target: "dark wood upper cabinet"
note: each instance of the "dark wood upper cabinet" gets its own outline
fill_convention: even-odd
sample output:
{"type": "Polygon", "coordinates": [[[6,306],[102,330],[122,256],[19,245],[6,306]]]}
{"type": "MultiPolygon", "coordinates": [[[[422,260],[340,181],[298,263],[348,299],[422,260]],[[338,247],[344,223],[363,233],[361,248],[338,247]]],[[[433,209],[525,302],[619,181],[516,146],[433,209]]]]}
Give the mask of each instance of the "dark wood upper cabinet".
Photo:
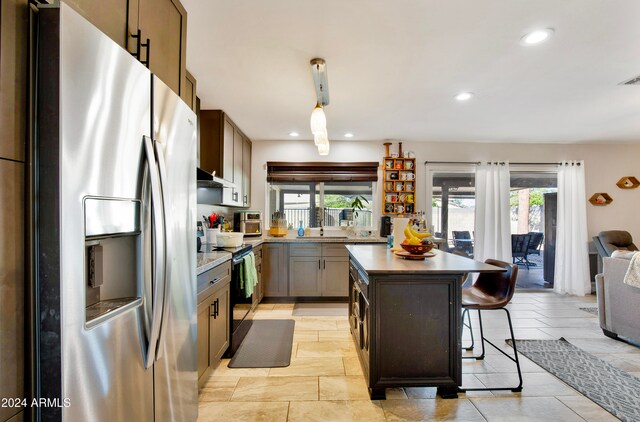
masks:
{"type": "Polygon", "coordinates": [[[173,90],[184,98],[186,75],[186,38],[187,18],[186,9],[176,0],[138,0],[139,7],[138,12],[138,29],[140,29],[142,42],[149,40],[149,46],[142,52],[141,59],[148,60],[148,68],[173,90]]]}
{"type": "Polygon", "coordinates": [[[223,128],[222,148],[220,152],[221,162],[217,169],[220,176],[233,183],[234,179],[235,163],[233,158],[234,148],[234,136],[236,130],[231,120],[225,115],[222,120],[223,128]]]}
{"type": "Polygon", "coordinates": [[[0,157],[20,161],[24,160],[27,123],[27,92],[28,44],[27,40],[29,8],[26,0],[0,0],[0,7],[0,129],[0,157]]]}
{"type": "Polygon", "coordinates": [[[127,42],[128,32],[135,33],[137,29],[137,11],[138,7],[137,0],[67,0],[67,3],[99,29],[124,48],[127,48],[127,42]],[[130,10],[135,10],[135,15],[133,20],[131,20],[130,10]],[[132,25],[127,28],[129,16],[132,25]]]}
{"type": "Polygon", "coordinates": [[[251,203],[251,163],[252,145],[250,141],[245,138],[243,148],[243,179],[242,186],[243,196],[242,201],[244,206],[248,207],[251,203]]]}
{"type": "Polygon", "coordinates": [[[133,54],[176,93],[180,96],[194,109],[194,86],[187,88],[186,55],[187,12],[178,0],[66,0],[71,6],[99,29],[124,48],[133,54]],[[137,36],[140,30],[140,43],[145,44],[149,41],[148,46],[139,46],[137,36]]]}
{"type": "Polygon", "coordinates": [[[216,176],[235,184],[236,188],[224,188],[222,196],[223,205],[245,207],[250,206],[249,182],[251,165],[251,142],[224,112],[220,110],[200,110],[199,125],[200,132],[199,153],[199,167],[209,173],[215,172],[216,176]]]}
{"type": "Polygon", "coordinates": [[[197,85],[196,80],[188,71],[186,71],[185,84],[184,95],[182,95],[183,100],[197,113],[196,96],[196,89],[197,85]]]}
{"type": "Polygon", "coordinates": [[[238,196],[237,198],[234,198],[234,202],[236,201],[242,203],[243,197],[242,199],[243,169],[243,150],[245,137],[239,129],[235,128],[234,132],[233,143],[233,183],[237,186],[238,196]]]}

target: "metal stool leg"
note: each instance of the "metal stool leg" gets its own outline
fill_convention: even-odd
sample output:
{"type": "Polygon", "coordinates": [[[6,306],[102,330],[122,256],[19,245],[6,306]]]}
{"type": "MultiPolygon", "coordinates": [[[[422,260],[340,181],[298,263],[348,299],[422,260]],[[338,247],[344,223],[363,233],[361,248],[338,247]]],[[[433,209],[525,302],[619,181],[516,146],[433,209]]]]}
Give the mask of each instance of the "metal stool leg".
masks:
{"type": "Polygon", "coordinates": [[[482,351],[480,356],[476,357],[476,360],[483,360],[485,356],[485,346],[484,344],[485,340],[483,332],[483,325],[481,317],[481,311],[482,310],[478,309],[479,325],[480,329],[480,333],[481,345],[482,351]]]}
{"type": "Polygon", "coordinates": [[[522,377],[520,365],[518,356],[516,343],[509,311],[506,308],[502,308],[506,313],[509,325],[510,332],[512,344],[514,351],[514,359],[512,359],[516,364],[519,380],[519,385],[515,388],[510,389],[513,392],[518,392],[522,391],[522,386],[523,382],[522,377]]]}
{"type": "MultiPolygon", "coordinates": [[[[477,356],[463,356],[462,359],[468,359],[483,360],[485,356],[485,350],[484,341],[485,341],[483,333],[483,328],[480,310],[478,309],[479,322],[480,330],[481,354],[477,356]]],[[[469,323],[468,328],[469,326],[472,338],[472,348],[466,348],[466,350],[472,350],[474,346],[473,339],[473,331],[471,325],[470,313],[467,313],[469,323]]],[[[464,311],[468,311],[467,307],[464,311]]],[[[466,325],[463,321],[463,325],[467,326],[466,325]]]]}
{"type": "Polygon", "coordinates": [[[482,324],[480,310],[478,310],[481,334],[481,338],[483,349],[482,355],[481,355],[475,359],[482,359],[484,356],[484,341],[485,341],[516,364],[519,380],[518,386],[514,387],[501,387],[493,388],[495,387],[481,388],[468,388],[460,389],[459,392],[474,391],[505,390],[509,390],[513,392],[518,392],[522,391],[522,383],[523,385],[521,370],[517,351],[513,329],[509,311],[505,308],[499,308],[506,312],[509,325],[510,334],[515,356],[512,357],[489,340],[484,338],[482,331],[482,324]]]}
{"type": "Polygon", "coordinates": [[[475,342],[474,343],[474,338],[472,325],[468,308],[463,309],[462,318],[462,332],[464,331],[464,327],[465,327],[469,328],[470,332],[471,340],[471,345],[468,347],[463,347],[464,350],[473,350],[475,342]],[[465,315],[467,316],[468,322],[468,326],[465,322],[465,315]]]}

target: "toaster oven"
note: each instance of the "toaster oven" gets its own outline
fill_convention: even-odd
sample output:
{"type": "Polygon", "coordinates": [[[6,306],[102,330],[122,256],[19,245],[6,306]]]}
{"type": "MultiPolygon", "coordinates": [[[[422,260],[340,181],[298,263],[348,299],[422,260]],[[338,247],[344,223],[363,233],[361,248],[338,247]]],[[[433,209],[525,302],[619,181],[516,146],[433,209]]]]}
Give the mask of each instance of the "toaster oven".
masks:
{"type": "Polygon", "coordinates": [[[239,211],[234,214],[234,231],[243,232],[247,236],[261,236],[263,224],[262,219],[262,213],[259,211],[239,211]]]}

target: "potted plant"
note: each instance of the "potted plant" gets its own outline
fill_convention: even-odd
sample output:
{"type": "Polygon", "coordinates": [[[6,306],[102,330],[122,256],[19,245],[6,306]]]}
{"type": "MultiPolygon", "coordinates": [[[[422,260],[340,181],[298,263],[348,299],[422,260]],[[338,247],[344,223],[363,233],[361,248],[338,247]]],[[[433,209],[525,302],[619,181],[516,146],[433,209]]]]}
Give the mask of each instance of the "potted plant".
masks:
{"type": "Polygon", "coordinates": [[[365,197],[361,195],[356,195],[350,204],[350,207],[353,211],[353,225],[355,228],[356,222],[356,220],[358,216],[358,211],[360,211],[367,208],[365,204],[369,204],[369,202],[365,197]]]}

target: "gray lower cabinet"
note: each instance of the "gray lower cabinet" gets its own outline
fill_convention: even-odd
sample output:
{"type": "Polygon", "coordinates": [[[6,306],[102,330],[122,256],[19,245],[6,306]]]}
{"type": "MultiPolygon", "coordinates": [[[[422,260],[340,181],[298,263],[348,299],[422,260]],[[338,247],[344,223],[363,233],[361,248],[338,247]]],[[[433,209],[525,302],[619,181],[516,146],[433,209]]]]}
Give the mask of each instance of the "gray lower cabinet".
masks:
{"type": "Polygon", "coordinates": [[[344,244],[311,244],[297,245],[291,249],[289,260],[289,295],[303,297],[347,297],[349,293],[349,261],[347,251],[344,244]]]}
{"type": "Polygon", "coordinates": [[[348,280],[349,274],[349,261],[348,257],[333,257],[323,257],[323,267],[321,277],[321,295],[325,296],[344,297],[348,296],[349,290],[348,280]]]}
{"type": "Polygon", "coordinates": [[[210,317],[212,305],[209,297],[208,299],[198,304],[197,315],[198,347],[198,370],[199,388],[203,385],[211,371],[211,361],[210,344],[209,340],[211,328],[211,321],[210,317]]]}
{"type": "Polygon", "coordinates": [[[228,347],[230,340],[230,326],[229,322],[230,312],[230,263],[227,262],[198,276],[199,281],[207,276],[213,283],[201,290],[198,296],[197,323],[198,337],[198,385],[202,387],[228,347]]]}
{"type": "MultiPolygon", "coordinates": [[[[349,297],[349,262],[348,253],[344,243],[328,243],[298,242],[289,244],[281,243],[266,243],[262,245],[261,275],[259,291],[263,290],[259,295],[260,300],[264,297],[322,297],[345,298],[349,297]]],[[[255,265],[258,269],[258,260],[255,265]]]]}
{"type": "Polygon", "coordinates": [[[210,346],[214,363],[220,359],[229,346],[230,338],[229,310],[230,304],[230,283],[226,283],[226,285],[215,293],[212,302],[210,346]]]}
{"type": "Polygon", "coordinates": [[[321,266],[322,258],[319,256],[291,256],[289,260],[289,278],[290,282],[289,291],[290,296],[321,296],[321,277],[322,273],[321,266]]]}
{"type": "Polygon", "coordinates": [[[264,297],[285,297],[289,295],[288,290],[288,273],[287,244],[264,244],[262,251],[262,277],[264,297]]]}

